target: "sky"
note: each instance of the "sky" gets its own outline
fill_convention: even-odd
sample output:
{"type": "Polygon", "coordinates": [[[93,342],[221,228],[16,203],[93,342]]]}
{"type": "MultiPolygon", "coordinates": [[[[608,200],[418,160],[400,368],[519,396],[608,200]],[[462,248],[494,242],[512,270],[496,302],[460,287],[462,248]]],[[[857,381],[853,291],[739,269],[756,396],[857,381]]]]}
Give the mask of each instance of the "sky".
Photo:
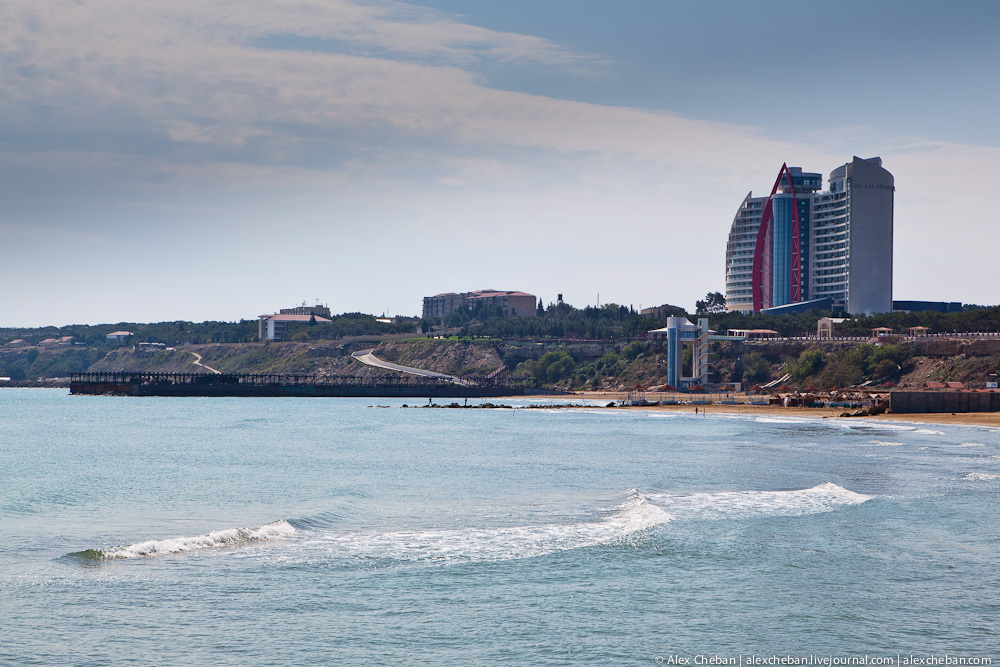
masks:
{"type": "Polygon", "coordinates": [[[992,1],[846,0],[837,3],[635,0],[546,0],[383,2],[339,0],[0,0],[0,327],[186,320],[241,320],[308,302],[328,304],[333,311],[418,316],[423,296],[487,288],[527,291],[551,303],[559,294],[576,307],[613,302],[640,308],[667,303],[690,308],[709,291],[724,291],[725,244],[733,216],[747,192],[767,194],[782,163],[825,174],[855,157],[879,156],[895,178],[894,298],[1000,304],[995,275],[1000,234],[993,192],[1000,169],[1000,3],[992,1]]]}

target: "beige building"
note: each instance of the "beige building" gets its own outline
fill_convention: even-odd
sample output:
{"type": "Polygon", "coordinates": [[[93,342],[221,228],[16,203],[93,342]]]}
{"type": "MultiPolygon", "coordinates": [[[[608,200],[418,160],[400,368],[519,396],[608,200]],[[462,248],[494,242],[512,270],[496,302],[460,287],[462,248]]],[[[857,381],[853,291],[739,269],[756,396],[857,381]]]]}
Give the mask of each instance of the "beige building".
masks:
{"type": "Polygon", "coordinates": [[[422,314],[425,318],[446,316],[464,307],[471,308],[476,306],[495,307],[501,308],[505,316],[536,317],[537,298],[533,295],[518,291],[501,291],[488,289],[464,293],[444,293],[429,297],[424,297],[422,314]]]}
{"type": "Polygon", "coordinates": [[[267,340],[278,341],[284,340],[287,330],[287,324],[293,322],[310,323],[314,318],[316,323],[327,323],[332,321],[323,317],[311,314],[264,314],[259,316],[259,340],[263,341],[267,340]]]}
{"type": "Polygon", "coordinates": [[[328,306],[317,304],[314,306],[308,306],[304,303],[300,306],[278,310],[280,315],[299,315],[316,316],[330,318],[331,312],[328,306]]]}
{"type": "Polygon", "coordinates": [[[122,330],[124,331],[115,331],[107,334],[106,339],[108,342],[119,343],[119,344],[124,343],[131,337],[134,335],[133,332],[122,330]]]}
{"type": "Polygon", "coordinates": [[[820,338],[831,338],[839,334],[836,328],[848,318],[835,318],[825,317],[819,319],[817,325],[817,336],[820,338]]]}
{"type": "Polygon", "coordinates": [[[429,297],[424,297],[423,302],[422,317],[427,318],[438,317],[442,317],[452,313],[465,305],[465,296],[457,293],[443,293],[429,297]]]}

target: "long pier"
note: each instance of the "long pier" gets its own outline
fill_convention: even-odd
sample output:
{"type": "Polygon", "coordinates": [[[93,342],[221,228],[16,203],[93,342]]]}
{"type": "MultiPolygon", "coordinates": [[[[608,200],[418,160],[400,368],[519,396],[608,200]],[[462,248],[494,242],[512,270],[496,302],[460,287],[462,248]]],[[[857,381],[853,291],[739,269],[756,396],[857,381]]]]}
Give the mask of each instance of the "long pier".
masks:
{"type": "Polygon", "coordinates": [[[73,373],[70,379],[70,393],[86,395],[239,397],[395,397],[418,398],[470,398],[521,395],[534,393],[530,382],[481,377],[463,378],[462,383],[456,383],[450,379],[401,376],[342,376],[320,377],[313,375],[279,374],[171,373],[117,371],[73,373]]]}

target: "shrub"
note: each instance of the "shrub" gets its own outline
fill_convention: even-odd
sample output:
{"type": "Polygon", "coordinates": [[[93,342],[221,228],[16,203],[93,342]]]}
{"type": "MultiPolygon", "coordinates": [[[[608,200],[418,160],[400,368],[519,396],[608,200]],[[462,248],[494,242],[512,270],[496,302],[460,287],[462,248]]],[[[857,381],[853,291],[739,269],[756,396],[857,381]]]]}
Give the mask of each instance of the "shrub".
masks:
{"type": "Polygon", "coordinates": [[[757,352],[751,352],[744,357],[742,378],[743,382],[750,383],[761,382],[770,379],[770,363],[757,352]]]}

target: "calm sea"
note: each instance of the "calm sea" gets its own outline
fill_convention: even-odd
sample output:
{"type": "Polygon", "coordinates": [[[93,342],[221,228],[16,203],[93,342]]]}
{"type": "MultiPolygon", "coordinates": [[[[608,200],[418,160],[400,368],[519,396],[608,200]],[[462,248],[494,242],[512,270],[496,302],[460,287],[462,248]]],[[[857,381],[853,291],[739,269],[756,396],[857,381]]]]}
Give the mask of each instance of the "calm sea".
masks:
{"type": "Polygon", "coordinates": [[[71,397],[61,390],[0,390],[0,663],[7,665],[648,665],[728,659],[845,660],[1000,660],[1000,431],[979,428],[892,424],[861,420],[785,419],[604,410],[400,410],[401,399],[239,399],[71,397]]]}

